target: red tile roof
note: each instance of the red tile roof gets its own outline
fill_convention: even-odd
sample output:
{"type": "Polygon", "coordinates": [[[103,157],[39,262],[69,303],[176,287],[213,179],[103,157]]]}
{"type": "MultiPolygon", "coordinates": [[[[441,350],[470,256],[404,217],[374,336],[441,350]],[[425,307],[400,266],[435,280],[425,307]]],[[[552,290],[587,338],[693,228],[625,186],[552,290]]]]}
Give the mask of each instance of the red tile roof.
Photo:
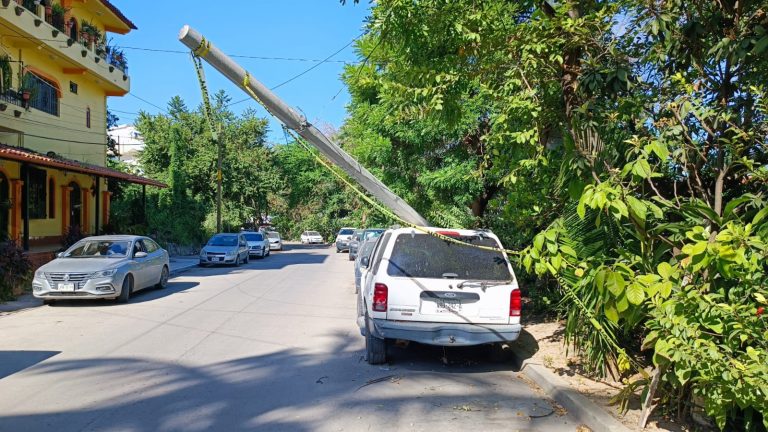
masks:
{"type": "Polygon", "coordinates": [[[28,149],[0,144],[0,159],[4,159],[33,164],[39,166],[54,168],[75,172],[127,181],[127,182],[152,186],[163,188],[168,188],[166,184],[152,179],[122,172],[118,170],[59,157],[52,157],[41,154],[28,149]]]}
{"type": "Polygon", "coordinates": [[[102,3],[109,9],[122,21],[131,29],[136,30],[137,28],[134,23],[127,18],[119,9],[107,0],[101,0],[102,3]]]}

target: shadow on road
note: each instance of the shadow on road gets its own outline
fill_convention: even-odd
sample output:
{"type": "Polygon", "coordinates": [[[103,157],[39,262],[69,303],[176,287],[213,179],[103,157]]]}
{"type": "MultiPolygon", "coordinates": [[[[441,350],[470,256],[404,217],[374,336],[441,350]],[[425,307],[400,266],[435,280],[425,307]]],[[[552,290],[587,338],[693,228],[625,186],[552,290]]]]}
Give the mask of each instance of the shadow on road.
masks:
{"type": "MultiPolygon", "coordinates": [[[[155,300],[175,294],[182,293],[199,285],[198,282],[185,281],[185,282],[170,281],[165,289],[147,288],[133,293],[128,303],[141,303],[155,300]]],[[[57,300],[52,307],[90,307],[119,305],[118,301],[111,299],[74,299],[72,300],[57,300]]]]}
{"type": "Polygon", "coordinates": [[[60,353],[60,351],[4,351],[0,350],[0,379],[7,377],[32,366],[36,364],[44,361],[60,353]]]}
{"type": "Polygon", "coordinates": [[[0,423],[11,430],[123,430],[146,431],[169,430],[271,430],[310,431],[318,428],[356,430],[387,425],[393,430],[413,429],[414,424],[401,423],[410,413],[418,412],[421,426],[447,426],[448,422],[462,421],[465,426],[492,419],[501,429],[556,430],[563,420],[552,414],[553,408],[510,374],[502,376],[483,372],[515,370],[511,363],[492,363],[485,360],[481,349],[443,349],[415,345],[406,350],[394,349],[392,365],[382,367],[366,365],[357,337],[346,333],[333,335],[335,342],[320,354],[294,348],[196,367],[183,362],[147,360],[140,358],[98,358],[50,361],[25,373],[38,377],[43,374],[63,401],[77,400],[77,392],[85,388],[100,388],[107,393],[99,395],[98,401],[85,406],[73,404],[55,405],[41,409],[42,413],[0,414],[0,423]],[[77,378],[77,388],[54,384],[77,378]],[[448,359],[447,364],[440,359],[445,355],[448,359]]]}

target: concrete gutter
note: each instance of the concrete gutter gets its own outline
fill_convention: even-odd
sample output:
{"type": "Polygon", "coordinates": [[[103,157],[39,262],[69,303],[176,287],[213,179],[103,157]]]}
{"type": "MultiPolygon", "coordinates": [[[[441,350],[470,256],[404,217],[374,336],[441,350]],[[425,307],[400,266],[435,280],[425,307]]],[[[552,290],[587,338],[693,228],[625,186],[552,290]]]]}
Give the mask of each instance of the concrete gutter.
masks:
{"type": "Polygon", "coordinates": [[[630,432],[630,430],[604,409],[574,389],[565,381],[545,366],[526,360],[522,362],[520,371],[542,388],[546,394],[567,410],[569,414],[591,428],[595,432],[630,432]]]}

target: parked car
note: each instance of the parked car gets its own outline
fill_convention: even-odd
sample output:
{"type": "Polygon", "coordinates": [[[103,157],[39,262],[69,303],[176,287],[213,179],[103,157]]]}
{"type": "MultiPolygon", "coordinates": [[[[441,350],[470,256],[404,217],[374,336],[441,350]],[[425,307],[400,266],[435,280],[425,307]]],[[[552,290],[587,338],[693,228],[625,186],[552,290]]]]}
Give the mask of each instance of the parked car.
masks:
{"type": "Polygon", "coordinates": [[[249,250],[247,241],[243,233],[221,233],[212,236],[206,245],[201,249],[199,259],[199,266],[223,264],[233,264],[238,267],[241,263],[249,263],[249,250]]]}
{"type": "Polygon", "coordinates": [[[269,249],[272,250],[282,251],[283,246],[282,245],[282,240],[279,232],[275,231],[269,231],[266,233],[269,244],[269,249]]]}
{"type": "Polygon", "coordinates": [[[350,243],[349,250],[349,260],[355,260],[357,256],[359,245],[363,242],[369,239],[379,237],[386,229],[372,228],[362,230],[356,241],[354,236],[353,239],[350,243]]]}
{"type": "Polygon", "coordinates": [[[261,232],[244,232],[243,234],[245,237],[247,243],[250,256],[254,256],[263,257],[269,256],[270,252],[270,247],[267,239],[265,234],[261,232]]]}
{"type": "Polygon", "coordinates": [[[362,283],[365,279],[364,275],[367,271],[368,267],[362,264],[362,259],[367,258],[366,262],[370,263],[370,256],[374,249],[379,237],[373,237],[364,241],[358,249],[357,257],[354,264],[355,284],[355,293],[358,294],[362,283]]]}
{"type": "Polygon", "coordinates": [[[355,228],[344,227],[340,229],[337,235],[335,241],[337,254],[338,253],[349,250],[349,244],[352,237],[355,231],[355,228]]]}
{"type": "Polygon", "coordinates": [[[32,283],[34,296],[49,302],[59,299],[93,299],[98,298],[117,299],[122,302],[127,301],[132,293],[145,288],[152,287],[164,288],[169,281],[169,254],[153,240],[147,237],[122,235],[89,237],[82,239],[65,251],[58,254],[56,259],[42,266],[35,271],[32,283]]]}
{"type": "MultiPolygon", "coordinates": [[[[356,251],[361,241],[363,232],[364,232],[364,229],[355,229],[349,241],[349,251],[351,255],[352,252],[354,248],[356,251]]],[[[351,260],[355,259],[350,255],[350,260],[351,260]]]]}
{"type": "Polygon", "coordinates": [[[302,244],[322,244],[323,240],[322,236],[316,231],[306,231],[301,234],[300,239],[302,244]]]}
{"type": "Polygon", "coordinates": [[[404,340],[440,346],[463,346],[506,343],[516,340],[520,333],[521,298],[516,279],[505,252],[477,248],[472,245],[500,248],[501,244],[495,234],[482,230],[450,230],[429,228],[443,235],[453,237],[457,242],[449,241],[408,227],[385,231],[369,258],[361,258],[361,264],[369,267],[368,274],[358,297],[358,324],[366,342],[367,361],[371,364],[385,363],[387,346],[391,340],[404,340]]]}

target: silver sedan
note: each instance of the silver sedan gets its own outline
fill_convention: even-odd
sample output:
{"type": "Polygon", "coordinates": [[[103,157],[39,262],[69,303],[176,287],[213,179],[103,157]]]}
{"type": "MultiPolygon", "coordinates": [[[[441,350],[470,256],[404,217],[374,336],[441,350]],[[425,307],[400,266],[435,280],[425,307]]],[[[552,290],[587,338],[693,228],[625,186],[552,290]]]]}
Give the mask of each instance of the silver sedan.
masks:
{"type": "Polygon", "coordinates": [[[81,240],[64,252],[60,253],[56,259],[42,266],[35,272],[32,284],[34,296],[49,302],[59,299],[91,299],[98,298],[115,299],[125,303],[133,292],[150,287],[164,288],[168,282],[170,265],[168,253],[149,237],[118,235],[89,237],[81,240]]]}

